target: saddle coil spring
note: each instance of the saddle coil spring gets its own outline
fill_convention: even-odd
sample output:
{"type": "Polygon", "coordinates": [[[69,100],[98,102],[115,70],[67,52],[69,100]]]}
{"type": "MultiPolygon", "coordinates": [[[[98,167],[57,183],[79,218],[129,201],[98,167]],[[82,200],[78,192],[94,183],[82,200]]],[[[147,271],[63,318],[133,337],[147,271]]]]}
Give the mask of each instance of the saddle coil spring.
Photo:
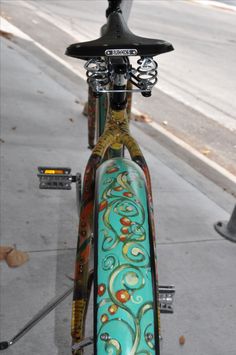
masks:
{"type": "MultiPolygon", "coordinates": [[[[156,62],[150,57],[141,57],[137,62],[139,67],[136,69],[131,66],[127,60],[127,71],[125,75],[126,79],[130,80],[138,89],[134,89],[131,91],[137,91],[141,92],[145,96],[150,96],[152,88],[158,81],[157,77],[158,73],[157,70],[158,66],[156,62]]],[[[109,61],[104,58],[91,58],[85,65],[86,73],[87,77],[87,81],[94,93],[98,94],[106,92],[112,92],[113,90],[106,89],[106,87],[115,77],[112,65],[109,61]]]]}
{"type": "Polygon", "coordinates": [[[102,90],[104,86],[106,86],[110,81],[110,76],[108,68],[108,66],[105,60],[101,58],[92,58],[92,59],[88,61],[85,65],[85,69],[87,70],[86,74],[88,78],[87,81],[89,85],[90,85],[94,92],[98,92],[102,90]]]}
{"type": "Polygon", "coordinates": [[[141,58],[136,62],[140,65],[137,69],[138,74],[137,77],[140,86],[146,89],[152,89],[152,88],[157,82],[157,68],[158,66],[156,62],[151,58],[147,57],[148,58],[141,58]]]}

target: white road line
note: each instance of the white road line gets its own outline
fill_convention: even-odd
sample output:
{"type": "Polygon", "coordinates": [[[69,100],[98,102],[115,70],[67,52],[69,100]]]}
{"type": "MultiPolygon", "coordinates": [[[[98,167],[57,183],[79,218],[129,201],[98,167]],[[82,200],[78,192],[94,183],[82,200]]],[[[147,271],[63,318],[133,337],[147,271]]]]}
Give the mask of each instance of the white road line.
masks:
{"type": "Polygon", "coordinates": [[[227,4],[223,2],[219,1],[209,0],[189,0],[195,2],[196,2],[204,6],[213,7],[225,10],[229,10],[235,12],[236,12],[236,6],[227,4]]]}
{"type": "MultiPolygon", "coordinates": [[[[152,128],[161,133],[181,147],[188,151],[197,158],[214,169],[234,183],[236,183],[236,177],[225,169],[213,161],[203,155],[186,143],[162,127],[162,126],[155,122],[147,122],[152,128]]],[[[34,40],[29,36],[15,26],[11,24],[6,20],[0,16],[0,21],[2,29],[7,32],[13,33],[13,35],[19,36],[19,37],[32,42],[35,45],[54,59],[71,71],[76,75],[83,79],[86,79],[86,75],[82,76],[81,73],[76,70],[69,64],[65,61],[43,46],[34,40]]],[[[135,108],[132,110],[134,114],[142,114],[135,108]]]]}

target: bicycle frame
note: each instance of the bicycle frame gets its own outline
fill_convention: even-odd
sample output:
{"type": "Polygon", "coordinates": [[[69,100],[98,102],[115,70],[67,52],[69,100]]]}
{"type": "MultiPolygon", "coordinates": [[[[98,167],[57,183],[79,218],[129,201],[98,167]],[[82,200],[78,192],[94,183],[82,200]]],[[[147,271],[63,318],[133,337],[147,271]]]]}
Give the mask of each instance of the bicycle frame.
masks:
{"type": "Polygon", "coordinates": [[[95,180],[96,171],[102,162],[108,148],[116,144],[125,146],[128,150],[133,161],[137,163],[144,172],[147,184],[147,193],[150,213],[151,229],[151,234],[155,244],[155,236],[151,185],[151,181],[149,171],[145,160],[138,144],[130,134],[129,129],[129,119],[126,109],[119,111],[110,109],[108,114],[104,132],[98,141],[91,155],[86,168],[84,178],[82,199],[80,217],[80,222],[77,255],[77,260],[75,272],[75,286],[73,306],[72,327],[72,336],[75,342],[80,341],[84,335],[84,330],[83,321],[84,320],[89,298],[88,287],[89,263],[90,256],[92,226],[93,220],[93,208],[95,180]]]}

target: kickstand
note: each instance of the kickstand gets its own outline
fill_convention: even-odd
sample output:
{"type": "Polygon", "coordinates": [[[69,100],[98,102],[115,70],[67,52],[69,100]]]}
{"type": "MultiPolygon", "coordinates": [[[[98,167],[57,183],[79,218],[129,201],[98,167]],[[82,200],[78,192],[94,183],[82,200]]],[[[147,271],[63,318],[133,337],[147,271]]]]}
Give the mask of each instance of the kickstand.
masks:
{"type": "Polygon", "coordinates": [[[74,286],[72,286],[72,287],[68,289],[61,295],[55,298],[54,298],[45,306],[27,323],[25,325],[13,338],[8,341],[6,341],[0,342],[0,350],[4,350],[15,343],[16,342],[22,337],[31,329],[41,320],[66,298],[72,293],[74,286]]]}

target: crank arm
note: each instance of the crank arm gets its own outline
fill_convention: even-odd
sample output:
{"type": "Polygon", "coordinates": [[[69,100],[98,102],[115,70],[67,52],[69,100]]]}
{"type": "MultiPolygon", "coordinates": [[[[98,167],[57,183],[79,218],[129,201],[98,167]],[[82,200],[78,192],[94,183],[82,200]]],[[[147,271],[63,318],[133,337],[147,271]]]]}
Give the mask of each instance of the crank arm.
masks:
{"type": "MultiPolygon", "coordinates": [[[[66,298],[71,294],[74,289],[74,285],[68,289],[61,295],[55,298],[45,306],[27,323],[25,325],[13,338],[8,341],[4,341],[0,342],[0,350],[4,350],[8,348],[15,343],[21,338],[49,313],[54,309],[66,298]]],[[[89,290],[91,290],[91,288],[93,277],[94,272],[92,269],[89,274],[89,283],[88,281],[89,290]]],[[[69,279],[73,281],[72,277],[68,277],[69,279]]],[[[85,338],[88,339],[90,338],[85,338]]],[[[83,345],[86,346],[88,345],[83,345]]]]}
{"type": "Polygon", "coordinates": [[[41,320],[48,314],[67,297],[72,293],[74,286],[65,291],[63,294],[58,297],[55,298],[44,307],[27,323],[26,324],[13,338],[8,341],[6,341],[0,342],[0,350],[5,350],[16,342],[21,338],[31,329],[41,320]]]}
{"type": "Polygon", "coordinates": [[[88,337],[84,339],[77,343],[74,343],[72,346],[72,351],[82,350],[83,348],[88,346],[92,344],[93,344],[93,337],[88,337]]]}

